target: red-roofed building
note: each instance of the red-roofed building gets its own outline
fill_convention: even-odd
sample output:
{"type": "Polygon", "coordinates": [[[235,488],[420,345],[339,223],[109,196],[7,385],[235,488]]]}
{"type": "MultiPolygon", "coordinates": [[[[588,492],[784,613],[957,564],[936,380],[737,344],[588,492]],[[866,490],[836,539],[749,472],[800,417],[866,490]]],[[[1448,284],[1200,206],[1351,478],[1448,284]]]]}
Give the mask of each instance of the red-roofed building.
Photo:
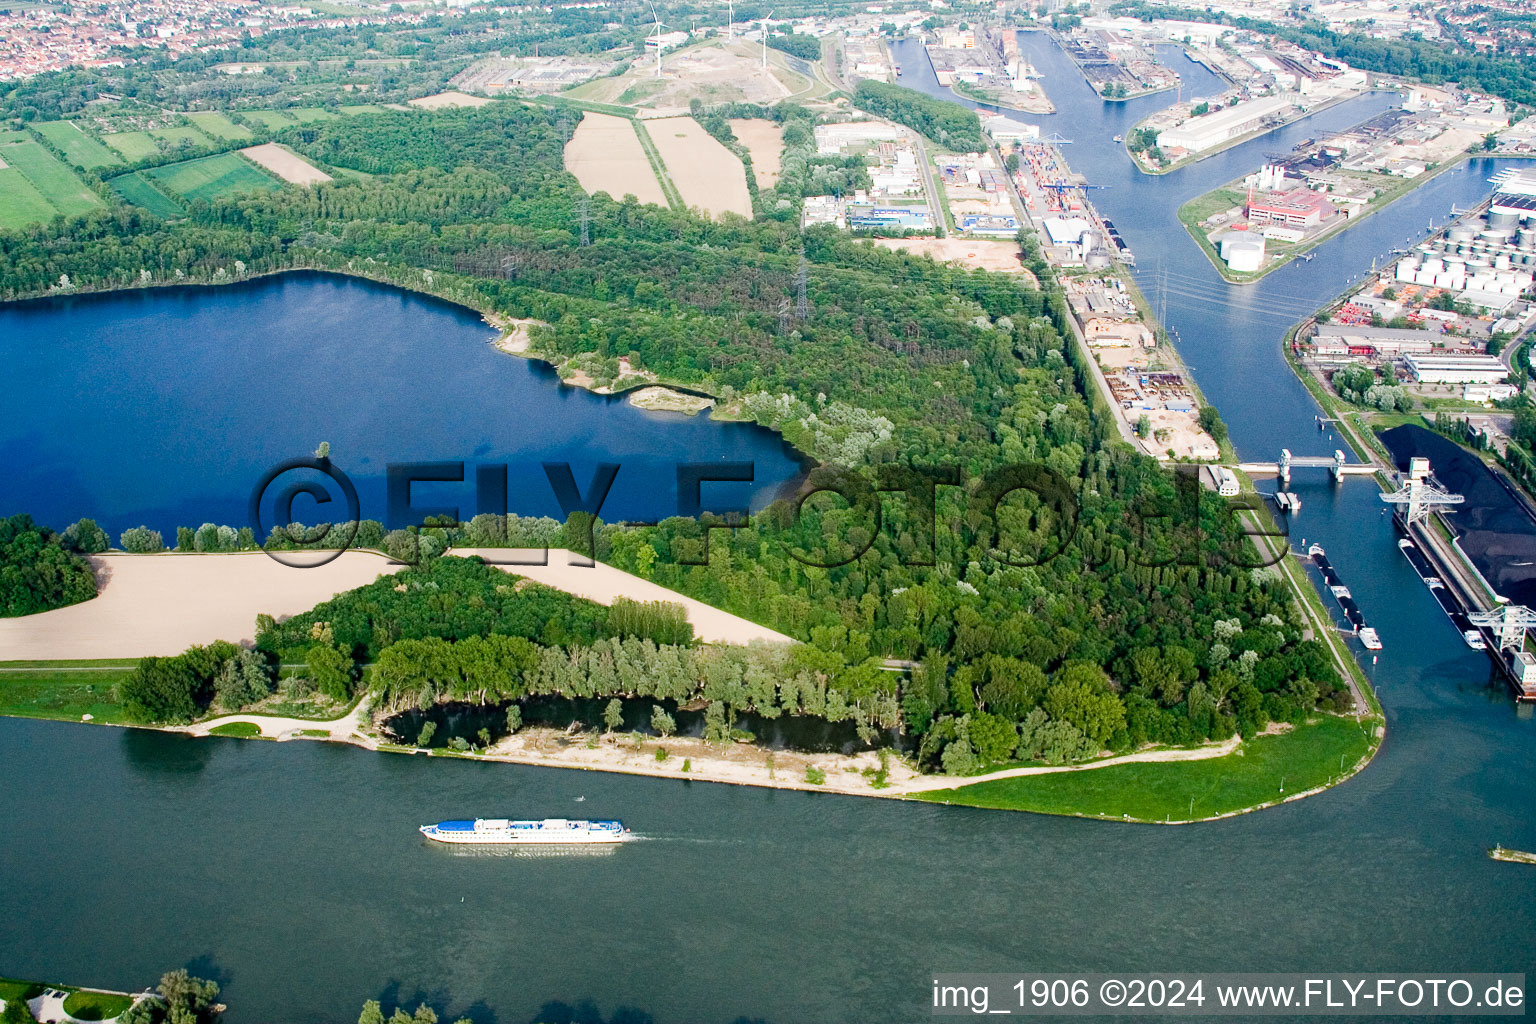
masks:
{"type": "Polygon", "coordinates": [[[1256,224],[1279,224],[1293,227],[1310,228],[1334,216],[1338,211],[1325,196],[1305,188],[1296,188],[1283,192],[1274,192],[1250,202],[1246,212],[1250,222],[1256,224]]]}

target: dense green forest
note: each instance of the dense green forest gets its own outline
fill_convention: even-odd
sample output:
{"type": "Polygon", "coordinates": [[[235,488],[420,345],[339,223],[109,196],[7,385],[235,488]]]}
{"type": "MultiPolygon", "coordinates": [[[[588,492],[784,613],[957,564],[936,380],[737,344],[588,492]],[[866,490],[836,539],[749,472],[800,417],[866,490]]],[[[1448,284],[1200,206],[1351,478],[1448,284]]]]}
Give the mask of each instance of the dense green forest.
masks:
{"type": "Polygon", "coordinates": [[[104,550],[107,546],[104,535],[94,522],[85,519],[60,534],[34,523],[28,514],[16,514],[0,520],[0,616],[21,616],[77,603],[95,597],[98,590],[94,573],[82,555],[104,550]]]}
{"type": "Polygon", "coordinates": [[[982,134],[979,117],[974,111],[954,102],[933,98],[923,93],[897,85],[864,79],[859,81],[853,99],[854,105],[873,114],[891,119],[912,128],[931,139],[958,152],[984,152],[988,147],[982,134]]]}
{"type": "MultiPolygon", "coordinates": [[[[579,241],[581,190],[560,164],[578,112],[503,102],[472,110],[362,115],[284,130],[281,140],[326,167],[371,175],[192,205],[186,218],[168,223],[126,206],[0,237],[0,284],[5,298],[180,281],[219,282],[296,267],[329,268],[395,282],[503,315],[538,318],[533,349],[550,358],[618,359],[718,397],[727,412],[773,428],[821,463],[849,468],[816,483],[839,483],[854,502],[825,495],[769,507],[741,530],[714,530],[706,554],[698,521],[670,519],[655,527],[597,524],[597,557],[805,641],[777,668],[773,695],[744,683],[758,656],[687,654],[671,688],[720,686],[717,716],[739,709],[842,716],[871,731],[899,718],[926,761],[957,772],[1008,756],[1068,759],[1099,750],[1218,737],[1349,702],[1321,644],[1305,639],[1280,574],[1247,564],[1253,553],[1221,499],[1187,486],[1121,442],[1066,330],[1064,297],[1035,253],[1028,262],[1045,288],[906,256],[822,227],[802,234],[794,217],[713,220],[599,196],[589,202],[590,245],[579,241]],[[920,662],[910,679],[871,667],[884,656],[920,662]],[[807,266],[807,314],[793,312],[801,260],[807,266]],[[1035,477],[1008,477],[1005,466],[1038,465],[1035,477]],[[1041,496],[1005,486],[1044,480],[1041,496]],[[875,518],[872,486],[888,489],[875,518]]],[[[408,588],[366,598],[403,607],[387,614],[315,613],[274,628],[263,651],[296,650],[305,624],[330,636],[304,653],[319,690],[347,693],[369,659],[398,693],[457,694],[473,665],[517,665],[522,692],[656,693],[648,675],[687,649],[647,625],[625,639],[581,616],[547,618],[565,633],[534,633],[523,611],[490,598],[459,626],[414,634],[399,623],[428,620],[440,591],[408,588]],[[622,656],[646,671],[621,682],[606,666],[622,656]]],[[[145,690],[194,693],[177,715],[217,701],[222,677],[232,700],[255,691],[256,668],[231,655],[183,669],[156,668],[145,690]]],[[[178,532],[178,547],[242,544],[238,531],[210,526],[178,532]]],[[[430,528],[413,535],[417,556],[430,558],[458,536],[430,528]]]]}
{"type": "Polygon", "coordinates": [[[1156,19],[1213,21],[1245,30],[1275,35],[1329,58],[1339,59],[1356,68],[1434,84],[1455,83],[1464,88],[1488,93],[1516,103],[1536,104],[1536,57],[1488,54],[1447,45],[1444,39],[1428,39],[1413,33],[1398,39],[1380,39],[1361,33],[1338,33],[1315,21],[1296,27],[1235,15],[1213,8],[1155,6],[1142,0],[1127,0],[1112,5],[1111,14],[1133,16],[1149,21],[1156,19]]]}
{"type": "Polygon", "coordinates": [[[769,35],[768,46],[807,61],[817,61],[821,59],[821,42],[818,37],[790,32],[776,33],[769,35]]]}

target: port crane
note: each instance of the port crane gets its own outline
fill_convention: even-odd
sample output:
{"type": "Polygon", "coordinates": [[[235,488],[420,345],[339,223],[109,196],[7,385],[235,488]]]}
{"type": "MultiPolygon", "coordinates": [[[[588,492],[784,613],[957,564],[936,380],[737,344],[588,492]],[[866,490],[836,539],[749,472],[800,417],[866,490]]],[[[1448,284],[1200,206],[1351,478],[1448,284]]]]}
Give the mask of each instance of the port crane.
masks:
{"type": "Polygon", "coordinates": [[[1500,650],[1518,650],[1523,648],[1526,633],[1536,622],[1536,612],[1529,608],[1508,603],[1508,599],[1499,596],[1497,605],[1490,611],[1470,614],[1468,618],[1475,625],[1489,630],[1498,638],[1500,650]]]}
{"type": "Polygon", "coordinates": [[[1449,506],[1462,504],[1465,500],[1464,496],[1447,492],[1429,482],[1430,468],[1429,461],[1421,457],[1412,457],[1410,461],[1410,469],[1405,478],[1401,479],[1399,489],[1393,492],[1380,494],[1380,499],[1385,503],[1403,506],[1405,525],[1410,526],[1428,519],[1435,511],[1450,510],[1449,506]]]}

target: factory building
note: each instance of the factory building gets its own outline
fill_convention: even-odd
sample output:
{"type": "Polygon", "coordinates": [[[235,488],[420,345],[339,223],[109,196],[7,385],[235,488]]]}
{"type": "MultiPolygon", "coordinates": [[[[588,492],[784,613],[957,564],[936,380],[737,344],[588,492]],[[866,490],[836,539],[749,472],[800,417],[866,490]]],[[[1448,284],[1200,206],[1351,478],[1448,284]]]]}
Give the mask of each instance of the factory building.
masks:
{"type": "Polygon", "coordinates": [[[1426,355],[1432,352],[1436,339],[1444,339],[1439,331],[1401,328],[1377,327],[1366,324],[1330,324],[1318,325],[1313,340],[1320,350],[1326,345],[1330,351],[1347,351],[1352,348],[1369,347],[1381,356],[1414,355],[1426,355]]]}
{"type": "Polygon", "coordinates": [[[1245,101],[1209,114],[1188,119],[1182,124],[1159,133],[1157,144],[1162,149],[1180,149],[1194,153],[1210,149],[1262,127],[1266,120],[1280,115],[1293,105],[1289,97],[1269,97],[1245,101]]]}
{"type": "Polygon", "coordinates": [[[1509,376],[1510,371],[1496,356],[1480,355],[1410,355],[1405,356],[1405,363],[1415,382],[1425,384],[1458,383],[1496,383],[1509,376]]]}
{"type": "Polygon", "coordinates": [[[1276,224],[1294,228],[1311,228],[1336,215],[1338,211],[1326,197],[1302,186],[1283,192],[1275,192],[1249,202],[1245,212],[1251,223],[1258,224],[1276,224]]]}

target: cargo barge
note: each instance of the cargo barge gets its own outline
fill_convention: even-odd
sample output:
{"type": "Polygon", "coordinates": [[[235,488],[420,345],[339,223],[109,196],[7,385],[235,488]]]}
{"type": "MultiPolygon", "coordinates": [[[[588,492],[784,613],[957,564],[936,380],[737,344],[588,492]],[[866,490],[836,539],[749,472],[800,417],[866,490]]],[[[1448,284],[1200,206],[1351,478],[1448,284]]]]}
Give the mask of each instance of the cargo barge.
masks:
{"type": "Polygon", "coordinates": [[[1314,544],[1308,549],[1308,554],[1321,573],[1325,585],[1334,597],[1345,617],[1363,646],[1372,651],[1382,650],[1382,644],[1376,631],[1365,624],[1363,613],[1331,563],[1322,547],[1314,544]]]}
{"type": "Polygon", "coordinates": [[[1486,650],[1487,645],[1481,631],[1472,624],[1461,604],[1435,573],[1433,567],[1424,554],[1411,539],[1403,538],[1398,541],[1399,548],[1419,576],[1462,637],[1467,646],[1475,650],[1486,650]]]}

